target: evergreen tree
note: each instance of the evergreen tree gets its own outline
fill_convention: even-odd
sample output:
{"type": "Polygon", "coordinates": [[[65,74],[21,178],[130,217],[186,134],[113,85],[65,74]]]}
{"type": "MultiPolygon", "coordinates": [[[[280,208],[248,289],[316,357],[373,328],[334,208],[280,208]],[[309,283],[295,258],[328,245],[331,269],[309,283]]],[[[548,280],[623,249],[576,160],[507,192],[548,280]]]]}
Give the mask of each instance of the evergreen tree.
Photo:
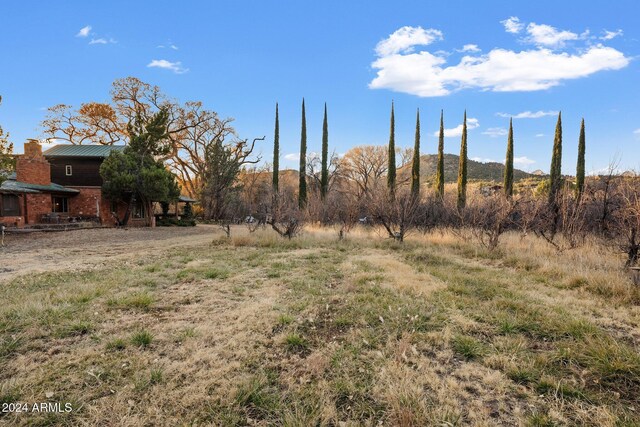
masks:
{"type": "Polygon", "coordinates": [[[441,110],[440,127],[438,147],[438,154],[436,176],[436,190],[438,195],[442,198],[444,197],[444,133],[443,114],[443,110],[441,110]]]}
{"type": "Polygon", "coordinates": [[[164,108],[145,120],[138,115],[128,127],[130,138],[129,145],[122,151],[113,150],[100,166],[100,174],[103,180],[102,193],[106,198],[116,201],[124,201],[127,205],[127,209],[123,218],[119,223],[126,225],[129,219],[132,208],[140,201],[144,207],[148,223],[151,223],[153,202],[175,202],[181,193],[174,174],[169,171],[159,157],[168,154],[170,147],[167,131],[168,113],[164,108]]]}
{"type": "Polygon", "coordinates": [[[577,166],[576,175],[576,196],[579,201],[584,190],[585,176],[585,148],[586,150],[585,134],[584,117],[581,122],[581,126],[579,139],[578,154],[577,166]]]}
{"type": "Polygon", "coordinates": [[[321,174],[321,197],[323,201],[327,195],[328,189],[329,180],[328,171],[328,130],[327,107],[325,102],[324,111],[323,127],[322,144],[321,174]]]}
{"type": "Polygon", "coordinates": [[[510,198],[513,193],[513,178],[514,180],[513,172],[514,174],[513,166],[514,156],[512,119],[510,119],[510,124],[508,136],[508,141],[505,164],[504,181],[504,185],[505,195],[510,198]]]}
{"type": "Polygon", "coordinates": [[[559,112],[555,133],[551,165],[550,170],[550,180],[549,203],[555,203],[557,194],[560,189],[562,176],[561,175],[562,140],[562,131],[561,112],[559,112]]]}
{"type": "Polygon", "coordinates": [[[458,183],[458,196],[457,203],[458,209],[463,209],[466,205],[466,197],[467,175],[467,132],[466,113],[466,109],[464,115],[463,128],[462,133],[460,153],[459,160],[458,183]]]}
{"type": "Polygon", "coordinates": [[[303,208],[307,202],[307,193],[306,170],[307,135],[306,130],[306,122],[305,103],[303,97],[302,108],[301,140],[300,147],[299,186],[298,203],[300,208],[303,208]]]}
{"type": "Polygon", "coordinates": [[[278,103],[276,103],[275,127],[274,136],[274,141],[273,164],[273,169],[272,186],[274,194],[277,194],[279,190],[279,122],[278,103]]]}
{"type": "Polygon", "coordinates": [[[393,197],[395,193],[396,179],[396,170],[395,147],[395,126],[394,109],[394,105],[392,101],[390,125],[390,135],[388,149],[388,161],[387,182],[388,188],[391,196],[393,197]]]}
{"type": "Polygon", "coordinates": [[[416,124],[415,137],[412,166],[412,174],[411,189],[411,193],[414,198],[418,198],[420,191],[420,121],[419,110],[418,108],[416,119],[416,124]]]}

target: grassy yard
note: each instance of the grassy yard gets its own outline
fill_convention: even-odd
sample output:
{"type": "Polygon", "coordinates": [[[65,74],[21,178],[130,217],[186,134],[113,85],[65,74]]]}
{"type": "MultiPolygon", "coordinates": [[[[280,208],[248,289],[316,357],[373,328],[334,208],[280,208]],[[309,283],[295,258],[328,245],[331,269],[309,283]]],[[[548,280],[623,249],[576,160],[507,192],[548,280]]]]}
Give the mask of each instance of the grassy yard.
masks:
{"type": "Polygon", "coordinates": [[[592,245],[559,254],[534,237],[507,236],[499,250],[490,253],[471,241],[446,234],[416,235],[402,245],[362,231],[339,243],[334,232],[311,230],[290,242],[263,230],[250,234],[239,227],[230,240],[212,235],[211,243],[168,249],[148,257],[138,250],[129,258],[87,269],[23,275],[0,282],[0,402],[71,402],[72,413],[0,414],[0,425],[222,425],[342,426],[571,425],[624,426],[640,425],[640,292],[621,271],[621,259],[607,249],[592,245]]]}

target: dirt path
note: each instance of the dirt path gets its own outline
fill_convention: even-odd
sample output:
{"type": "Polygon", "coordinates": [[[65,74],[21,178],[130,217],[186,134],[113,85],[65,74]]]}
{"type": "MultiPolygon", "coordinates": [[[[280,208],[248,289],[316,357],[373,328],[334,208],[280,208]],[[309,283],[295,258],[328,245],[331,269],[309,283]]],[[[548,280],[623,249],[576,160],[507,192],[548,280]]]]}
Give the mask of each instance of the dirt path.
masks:
{"type": "Polygon", "coordinates": [[[7,236],[4,247],[0,247],[0,282],[22,274],[38,272],[47,272],[65,270],[82,270],[98,267],[117,260],[136,258],[140,256],[164,251],[170,248],[195,246],[205,244],[222,233],[218,227],[211,225],[199,225],[195,227],[169,227],[118,229],[95,229],[48,233],[42,232],[7,236]]]}

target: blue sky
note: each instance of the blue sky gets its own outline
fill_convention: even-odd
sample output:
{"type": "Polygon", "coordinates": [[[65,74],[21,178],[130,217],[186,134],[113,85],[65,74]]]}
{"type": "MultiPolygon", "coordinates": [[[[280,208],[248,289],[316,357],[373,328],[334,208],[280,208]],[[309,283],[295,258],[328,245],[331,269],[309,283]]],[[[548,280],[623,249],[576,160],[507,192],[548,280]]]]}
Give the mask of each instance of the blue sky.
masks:
{"type": "Polygon", "coordinates": [[[301,2],[285,1],[152,2],[3,2],[0,30],[0,123],[21,152],[24,139],[41,136],[39,125],[48,107],[62,102],[76,106],[86,101],[108,101],[111,84],[115,78],[134,76],[161,87],[164,92],[180,101],[199,100],[222,116],[235,118],[234,125],[242,138],[268,137],[259,149],[270,162],[275,102],[279,102],[283,164],[294,168],[300,137],[300,103],[306,98],[309,150],[320,150],[323,102],[328,103],[330,143],[338,154],[360,144],[387,144],[390,103],[396,101],[396,143],[409,148],[413,142],[416,107],[421,111],[423,153],[435,153],[440,109],[444,109],[447,132],[445,151],[457,154],[460,142],[455,128],[460,124],[465,108],[470,119],[469,158],[503,161],[509,114],[521,118],[514,119],[516,167],[527,170],[548,170],[557,110],[562,111],[564,130],[563,172],[574,173],[580,118],[585,117],[587,134],[587,169],[592,171],[606,168],[612,159],[619,158],[621,169],[640,169],[640,109],[639,96],[640,8],[636,1],[476,1],[397,1],[349,1],[301,2]]]}

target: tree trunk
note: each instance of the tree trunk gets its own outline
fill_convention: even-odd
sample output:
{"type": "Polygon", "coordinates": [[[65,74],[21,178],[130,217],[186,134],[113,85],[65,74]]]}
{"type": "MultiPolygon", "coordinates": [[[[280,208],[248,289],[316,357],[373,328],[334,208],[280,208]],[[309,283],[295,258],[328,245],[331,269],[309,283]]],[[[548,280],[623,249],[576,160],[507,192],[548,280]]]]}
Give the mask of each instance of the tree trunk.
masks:
{"type": "Polygon", "coordinates": [[[125,214],[121,222],[121,225],[126,227],[128,223],[130,217],[132,205],[136,203],[136,197],[135,193],[132,193],[127,203],[127,207],[125,213],[125,214]]]}

